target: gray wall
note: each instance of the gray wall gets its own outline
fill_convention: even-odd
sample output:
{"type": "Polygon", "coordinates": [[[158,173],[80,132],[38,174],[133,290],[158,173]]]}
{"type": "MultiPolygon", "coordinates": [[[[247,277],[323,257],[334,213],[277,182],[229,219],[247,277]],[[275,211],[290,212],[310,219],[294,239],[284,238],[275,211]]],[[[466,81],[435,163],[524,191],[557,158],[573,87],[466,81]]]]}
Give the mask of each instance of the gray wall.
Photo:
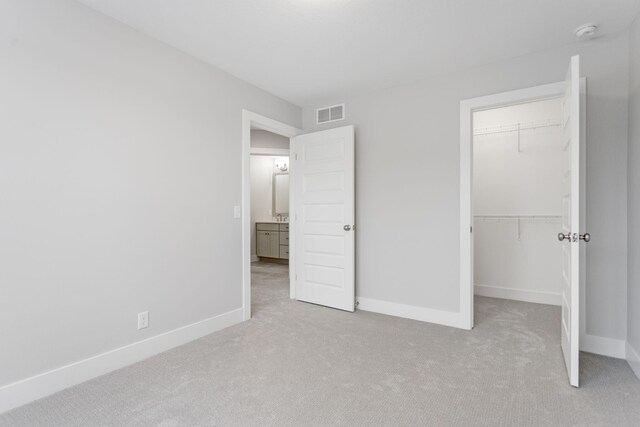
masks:
{"type": "Polygon", "coordinates": [[[290,142],[289,138],[267,131],[263,130],[257,130],[253,129],[255,130],[251,130],[250,145],[253,148],[267,148],[286,149],[288,150],[290,146],[290,142]]]}
{"type": "Polygon", "coordinates": [[[7,0],[0,3],[0,246],[0,386],[60,366],[241,307],[241,222],[233,217],[233,206],[241,203],[241,108],[246,108],[300,128],[301,109],[71,1],[7,0]],[[137,312],[150,310],[150,328],[136,331],[137,312]]]}
{"type": "Polygon", "coordinates": [[[628,202],[629,211],[628,216],[629,239],[628,257],[628,341],[634,349],[636,353],[640,354],[640,16],[635,21],[630,32],[631,39],[630,48],[630,73],[629,130],[628,183],[629,181],[628,202]]]}
{"type": "Polygon", "coordinates": [[[375,92],[349,99],[335,99],[331,103],[346,102],[347,120],[329,125],[315,125],[315,105],[303,109],[304,130],[310,131],[351,124],[356,126],[357,294],[363,297],[458,312],[459,296],[459,101],[464,99],[564,80],[570,55],[581,54],[582,75],[588,77],[587,121],[587,229],[593,236],[587,255],[587,333],[624,340],[626,336],[626,307],[627,245],[626,238],[628,79],[628,34],[624,33],[517,58],[507,61],[375,92]]]}

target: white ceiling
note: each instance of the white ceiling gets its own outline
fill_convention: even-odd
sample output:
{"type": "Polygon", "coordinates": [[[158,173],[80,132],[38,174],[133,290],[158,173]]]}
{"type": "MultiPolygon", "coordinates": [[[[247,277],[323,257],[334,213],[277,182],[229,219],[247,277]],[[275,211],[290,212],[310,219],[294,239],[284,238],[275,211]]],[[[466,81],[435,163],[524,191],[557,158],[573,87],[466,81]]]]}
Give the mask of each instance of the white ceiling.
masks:
{"type": "Polygon", "coordinates": [[[600,26],[602,35],[617,32],[629,26],[638,10],[639,0],[78,0],[138,30],[203,60],[259,87],[301,106],[314,104],[451,71],[488,63],[574,42],[573,30],[585,22],[595,22],[600,26]]]}

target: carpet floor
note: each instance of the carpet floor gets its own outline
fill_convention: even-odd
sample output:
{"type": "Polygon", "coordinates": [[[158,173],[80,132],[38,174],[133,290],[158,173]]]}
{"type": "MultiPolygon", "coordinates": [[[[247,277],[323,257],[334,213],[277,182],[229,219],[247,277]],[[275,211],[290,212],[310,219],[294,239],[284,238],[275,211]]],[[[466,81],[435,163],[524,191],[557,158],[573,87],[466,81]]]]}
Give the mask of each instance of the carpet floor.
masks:
{"type": "Polygon", "coordinates": [[[287,266],[257,263],[253,264],[253,319],[125,368],[0,415],[0,426],[322,426],[327,425],[356,426],[640,426],[640,383],[625,361],[585,353],[581,354],[581,389],[569,387],[560,348],[559,307],[476,297],[476,328],[468,331],[360,311],[353,314],[288,299],[287,266]]]}

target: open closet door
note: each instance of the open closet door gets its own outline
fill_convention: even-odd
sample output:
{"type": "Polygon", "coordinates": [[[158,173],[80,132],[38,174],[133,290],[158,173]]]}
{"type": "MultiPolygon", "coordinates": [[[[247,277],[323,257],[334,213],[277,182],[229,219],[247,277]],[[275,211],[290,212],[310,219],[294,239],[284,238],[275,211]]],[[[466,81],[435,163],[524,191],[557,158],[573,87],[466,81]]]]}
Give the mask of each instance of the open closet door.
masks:
{"type": "Polygon", "coordinates": [[[566,86],[563,105],[563,141],[564,147],[562,213],[562,232],[557,235],[563,246],[563,271],[562,290],[561,345],[569,378],[570,384],[575,387],[579,387],[579,374],[580,292],[580,239],[588,242],[590,238],[588,234],[580,235],[580,124],[580,91],[579,56],[573,56],[571,60],[566,79],[566,86]]]}
{"type": "Polygon", "coordinates": [[[295,287],[296,299],[348,311],[354,311],[355,295],[355,264],[354,253],[355,241],[354,133],[353,125],[334,129],[301,135],[292,139],[292,158],[296,165],[293,169],[295,238],[295,287]]]}

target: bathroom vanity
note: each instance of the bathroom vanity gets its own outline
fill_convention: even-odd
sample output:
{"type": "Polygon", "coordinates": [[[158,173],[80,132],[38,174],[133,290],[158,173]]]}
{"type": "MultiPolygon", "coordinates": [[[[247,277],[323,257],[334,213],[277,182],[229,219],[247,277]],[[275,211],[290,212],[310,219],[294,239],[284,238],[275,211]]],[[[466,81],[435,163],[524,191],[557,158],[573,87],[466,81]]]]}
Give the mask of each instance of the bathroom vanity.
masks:
{"type": "Polygon", "coordinates": [[[289,260],[289,224],[284,222],[256,222],[256,253],[259,258],[266,258],[265,261],[274,260],[289,260]]]}

